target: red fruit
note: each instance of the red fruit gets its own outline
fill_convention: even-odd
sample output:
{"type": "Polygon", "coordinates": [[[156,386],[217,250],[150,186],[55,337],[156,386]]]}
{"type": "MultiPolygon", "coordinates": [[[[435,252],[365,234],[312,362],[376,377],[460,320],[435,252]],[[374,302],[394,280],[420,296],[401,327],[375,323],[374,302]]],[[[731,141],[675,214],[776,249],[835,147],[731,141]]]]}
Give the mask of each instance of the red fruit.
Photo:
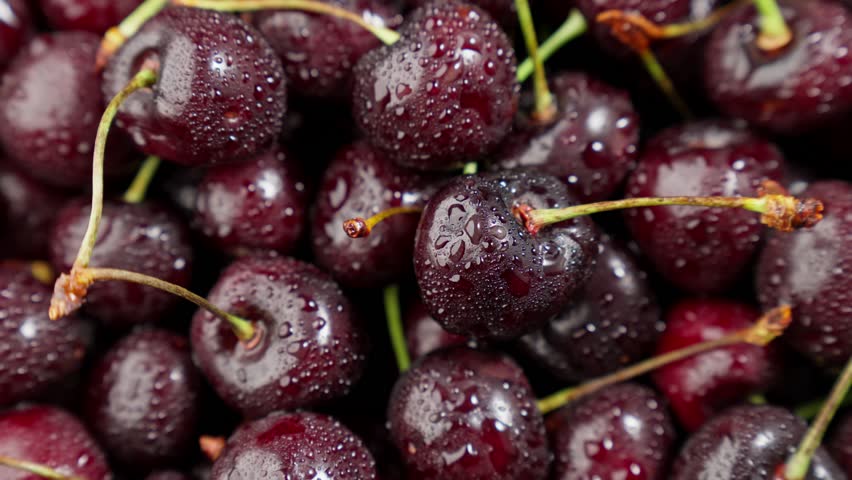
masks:
{"type": "Polygon", "coordinates": [[[111,27],[116,26],[140,4],[143,0],[38,0],[39,7],[52,28],[58,30],[83,30],[101,34],[111,27]]]}

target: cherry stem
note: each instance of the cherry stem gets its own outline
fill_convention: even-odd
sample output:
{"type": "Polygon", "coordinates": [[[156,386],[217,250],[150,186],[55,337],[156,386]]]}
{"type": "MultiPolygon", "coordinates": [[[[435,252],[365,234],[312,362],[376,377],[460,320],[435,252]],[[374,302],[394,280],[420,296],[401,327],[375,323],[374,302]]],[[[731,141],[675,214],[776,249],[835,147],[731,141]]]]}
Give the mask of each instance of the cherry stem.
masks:
{"type": "Polygon", "coordinates": [[[150,185],[156,173],[161,162],[159,157],[155,156],[148,156],[139,169],[133,181],[122,197],[124,202],[129,203],[139,203],[143,201],[150,185]]]}
{"type": "MultiPolygon", "coordinates": [[[[586,32],[588,27],[586,20],[578,9],[573,9],[567,18],[552,35],[539,45],[538,50],[538,55],[542,63],[545,62],[554,54],[565,45],[574,39],[586,32]]],[[[525,82],[534,71],[534,63],[532,58],[528,57],[518,66],[516,78],[519,83],[525,82]]]]}
{"type": "Polygon", "coordinates": [[[373,228],[378,224],[390,217],[400,214],[421,213],[424,209],[419,206],[400,206],[386,209],[366,219],[362,217],[357,217],[343,221],[343,229],[350,238],[363,238],[369,236],[373,228]]]}
{"type": "Polygon", "coordinates": [[[44,465],[23,460],[19,460],[4,456],[0,456],[0,465],[12,468],[17,470],[34,474],[46,479],[55,480],[85,480],[84,478],[77,476],[69,475],[65,475],[44,465]]]}
{"type": "Polygon", "coordinates": [[[785,480],[802,480],[806,477],[813,456],[820,445],[823,437],[830,423],[843,401],[852,386],[852,358],[851,356],[840,376],[833,386],[832,390],[808,431],[801,441],[796,451],[786,464],[784,470],[785,480]]]}
{"type": "Polygon", "coordinates": [[[695,21],[686,22],[663,25],[658,25],[639,13],[615,9],[604,11],[597,15],[596,21],[608,25],[614,29],[623,31],[634,28],[651,40],[661,40],[675,38],[707,30],[715,25],[733,10],[752,0],[737,0],[715,10],[708,15],[695,21]]]}
{"type": "Polygon", "coordinates": [[[654,54],[650,49],[645,49],[638,53],[640,59],[651,77],[673,106],[683,118],[688,120],[694,117],[686,103],[675,88],[673,83],[668,75],[654,54]]]}
{"type": "Polygon", "coordinates": [[[539,55],[539,46],[528,0],[515,0],[515,4],[518,18],[529,56],[533,63],[533,86],[535,101],[533,116],[536,120],[545,123],[551,122],[556,113],[556,108],[553,96],[549,90],[543,62],[539,55]]]}
{"type": "Polygon", "coordinates": [[[410,356],[407,347],[402,322],[399,294],[399,287],[396,285],[390,285],[384,288],[384,305],[389,335],[398,367],[400,373],[404,373],[409,369],[411,362],[410,356]]]}
{"type": "Polygon", "coordinates": [[[691,345],[659,355],[608,375],[594,379],[578,386],[564,389],[554,393],[538,401],[538,407],[542,414],[547,414],[585,395],[589,394],[607,386],[625,381],[639,376],[666,365],[700,353],[738,343],[747,343],[759,346],[765,346],[778,336],[782,334],[791,321],[791,307],[784,305],[767,312],[756,321],[754,325],[726,335],[717,339],[691,345]]]}
{"type": "Polygon", "coordinates": [[[771,52],[784,47],[792,40],[792,33],[784,18],[782,13],[776,0],[753,0],[756,9],[760,17],[760,32],[756,40],[757,46],[762,50],[771,52]]]}
{"type": "MultiPolygon", "coordinates": [[[[796,415],[804,419],[809,420],[815,417],[821,410],[827,399],[819,399],[797,406],[795,410],[796,415]]],[[[852,395],[847,393],[841,403],[841,407],[849,406],[852,405],[852,395]]]]}
{"type": "Polygon", "coordinates": [[[96,68],[99,72],[104,67],[111,56],[124,44],[126,40],[137,32],[145,22],[158,13],[167,5],[169,0],[146,0],[141,4],[117,26],[111,28],[105,33],[96,57],[96,68]]]}
{"type": "Polygon", "coordinates": [[[324,14],[351,21],[370,32],[386,45],[390,45],[399,40],[400,34],[393,30],[370,22],[358,14],[340,7],[314,0],[171,0],[174,5],[228,12],[242,12],[264,10],[296,10],[324,14]]]}
{"type": "Polygon", "coordinates": [[[462,172],[462,174],[467,175],[469,175],[476,174],[478,170],[478,163],[476,162],[469,162],[464,165],[462,172]]]}

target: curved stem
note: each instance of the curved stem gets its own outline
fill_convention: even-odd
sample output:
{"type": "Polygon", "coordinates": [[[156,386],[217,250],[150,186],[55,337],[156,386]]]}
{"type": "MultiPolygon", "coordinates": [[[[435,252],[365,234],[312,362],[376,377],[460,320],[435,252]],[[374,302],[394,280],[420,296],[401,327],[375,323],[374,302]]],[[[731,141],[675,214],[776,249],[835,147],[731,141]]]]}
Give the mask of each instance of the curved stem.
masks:
{"type": "Polygon", "coordinates": [[[43,465],[23,460],[18,460],[5,456],[0,456],[0,465],[8,467],[25,472],[31,473],[46,479],[55,480],[87,480],[79,476],[67,475],[60,473],[55,470],[43,465]]]}
{"type": "Polygon", "coordinates": [[[372,24],[356,13],[333,5],[314,0],[172,0],[173,4],[182,6],[229,12],[238,12],[265,10],[297,10],[323,14],[332,16],[350,21],[370,32],[385,44],[390,45],[399,40],[400,36],[397,32],[384,26],[372,24]]]}
{"type": "Polygon", "coordinates": [[[408,370],[411,362],[406,343],[402,322],[399,295],[399,287],[396,285],[391,285],[384,288],[384,304],[389,335],[395,356],[399,371],[402,373],[408,370]]]}
{"type": "Polygon", "coordinates": [[[343,229],[350,238],[362,238],[368,236],[376,225],[390,217],[400,214],[421,213],[424,207],[418,206],[400,206],[386,209],[366,219],[362,217],[357,217],[343,221],[343,229]]]}
{"type": "Polygon", "coordinates": [[[683,118],[688,120],[694,117],[686,103],[675,88],[673,83],[668,75],[653,53],[650,49],[646,49],[639,52],[639,57],[649,74],[674,107],[683,118]]]}
{"type": "Polygon", "coordinates": [[[162,10],[167,5],[169,0],[146,0],[141,4],[117,26],[110,28],[105,34],[96,57],[96,69],[101,70],[112,55],[123,45],[126,40],[137,32],[145,22],[162,10]]]}
{"type": "Polygon", "coordinates": [[[757,38],[757,43],[758,47],[765,51],[772,51],[785,47],[792,39],[792,33],[785,20],[776,0],[754,0],[754,4],[760,18],[760,32],[757,38]]]}
{"type": "Polygon", "coordinates": [[[151,182],[156,174],[158,168],[160,164],[160,159],[156,156],[148,156],[139,169],[134,179],[122,198],[125,203],[139,203],[143,201],[151,182]]]}
{"type": "MultiPolygon", "coordinates": [[[[538,54],[541,62],[545,62],[562,47],[574,39],[586,32],[588,27],[586,20],[581,13],[577,9],[573,9],[568,17],[551,36],[538,46],[538,54]]],[[[518,66],[516,78],[519,83],[525,82],[534,71],[534,63],[532,58],[528,57],[518,66]]]]}
{"type": "Polygon", "coordinates": [[[553,97],[548,87],[543,61],[539,55],[539,47],[531,11],[527,0],[515,0],[516,10],[528,53],[533,63],[533,86],[535,101],[535,106],[533,117],[542,122],[549,122],[556,113],[556,109],[553,97]]]}

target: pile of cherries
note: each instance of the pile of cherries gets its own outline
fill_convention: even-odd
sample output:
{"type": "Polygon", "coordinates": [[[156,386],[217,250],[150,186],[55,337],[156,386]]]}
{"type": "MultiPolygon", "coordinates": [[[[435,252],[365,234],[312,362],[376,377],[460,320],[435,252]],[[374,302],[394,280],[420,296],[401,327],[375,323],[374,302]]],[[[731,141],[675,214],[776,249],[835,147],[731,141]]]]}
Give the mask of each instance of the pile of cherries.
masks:
{"type": "Polygon", "coordinates": [[[817,0],[419,0],[78,0],[0,0],[0,480],[215,479],[667,480],[852,480],[852,475],[852,252],[852,2],[817,0]]]}

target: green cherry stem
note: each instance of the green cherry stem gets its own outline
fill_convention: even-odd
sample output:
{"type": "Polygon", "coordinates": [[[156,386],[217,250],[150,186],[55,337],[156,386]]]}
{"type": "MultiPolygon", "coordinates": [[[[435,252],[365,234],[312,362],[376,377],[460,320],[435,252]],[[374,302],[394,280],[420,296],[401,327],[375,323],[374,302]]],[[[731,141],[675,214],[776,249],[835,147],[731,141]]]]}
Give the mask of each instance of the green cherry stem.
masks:
{"type": "MultiPolygon", "coordinates": [[[[538,50],[538,55],[542,63],[545,62],[562,47],[574,39],[580,36],[587,31],[588,26],[585,18],[577,9],[573,9],[567,18],[552,35],[539,45],[538,50]]],[[[528,57],[518,66],[516,78],[519,83],[525,82],[534,71],[534,63],[532,58],[528,57]]]]}
{"type": "Polygon", "coordinates": [[[388,208],[368,218],[356,217],[343,221],[343,228],[350,238],[363,238],[368,236],[376,225],[389,218],[396,215],[403,214],[420,213],[424,210],[419,206],[400,206],[388,208]]]}
{"type": "Polygon", "coordinates": [[[167,5],[169,0],[145,0],[118,25],[107,30],[103,38],[98,52],[96,58],[96,70],[101,70],[112,55],[123,45],[126,40],[137,32],[145,22],[162,10],[167,5]]]}
{"type": "Polygon", "coordinates": [[[659,62],[653,51],[649,48],[638,52],[639,57],[651,77],[668,99],[673,106],[683,118],[688,120],[694,118],[687,104],[676,90],[673,83],[663,67],[659,62]]]}
{"type": "Polygon", "coordinates": [[[122,197],[123,201],[127,203],[139,203],[143,201],[150,185],[156,173],[161,162],[158,156],[148,156],[140,167],[133,181],[122,197]]]}
{"type": "Polygon", "coordinates": [[[12,468],[23,472],[27,472],[50,480],[87,480],[81,477],[70,475],[65,475],[44,465],[39,464],[23,460],[19,460],[4,456],[0,456],[0,465],[12,468]]]}
{"type": "Polygon", "coordinates": [[[399,371],[403,373],[409,369],[411,362],[409,353],[407,347],[403,328],[399,296],[399,287],[396,285],[390,285],[384,288],[384,305],[389,335],[395,356],[399,371]]]}
{"type": "MultiPolygon", "coordinates": [[[[817,416],[826,402],[826,399],[819,399],[817,400],[811,401],[798,406],[795,409],[795,414],[800,417],[806,420],[810,420],[817,416]]],[[[847,393],[841,402],[841,408],[852,405],[852,396],[847,391],[847,393]]]]}
{"type": "Polygon", "coordinates": [[[784,18],[782,13],[776,0],[754,0],[755,7],[760,17],[760,32],[756,40],[757,46],[765,51],[774,51],[784,47],[792,40],[792,33],[784,18]]]}
{"type": "Polygon", "coordinates": [[[514,0],[521,29],[529,56],[533,63],[533,86],[535,102],[533,117],[537,120],[547,124],[555,115],[556,109],[554,99],[548,87],[543,61],[539,55],[539,46],[530,8],[527,0],[514,0]]]}

